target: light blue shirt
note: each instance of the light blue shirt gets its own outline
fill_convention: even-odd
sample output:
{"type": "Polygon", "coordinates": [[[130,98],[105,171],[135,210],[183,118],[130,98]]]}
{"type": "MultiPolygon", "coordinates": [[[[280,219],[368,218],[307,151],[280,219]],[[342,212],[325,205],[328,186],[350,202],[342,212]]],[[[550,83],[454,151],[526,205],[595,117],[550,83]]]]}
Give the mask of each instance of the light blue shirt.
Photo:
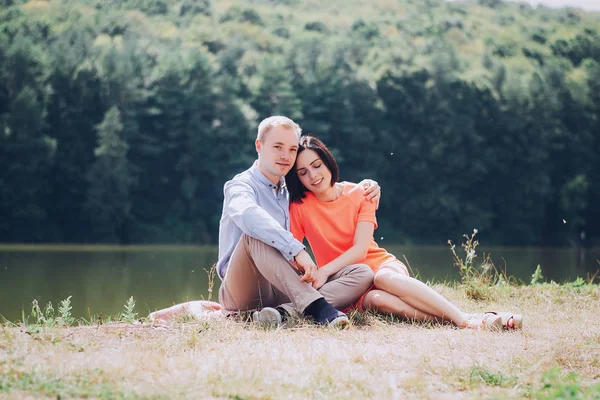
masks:
{"type": "Polygon", "coordinates": [[[231,256],[243,233],[255,238],[275,248],[290,261],[293,261],[296,255],[305,248],[303,244],[296,240],[289,231],[290,226],[289,205],[289,195],[283,176],[280,180],[280,189],[276,191],[277,186],[264,176],[255,162],[253,166],[225,183],[223,210],[220,221],[219,234],[219,252],[217,266],[217,271],[220,278],[224,279],[231,256]]]}

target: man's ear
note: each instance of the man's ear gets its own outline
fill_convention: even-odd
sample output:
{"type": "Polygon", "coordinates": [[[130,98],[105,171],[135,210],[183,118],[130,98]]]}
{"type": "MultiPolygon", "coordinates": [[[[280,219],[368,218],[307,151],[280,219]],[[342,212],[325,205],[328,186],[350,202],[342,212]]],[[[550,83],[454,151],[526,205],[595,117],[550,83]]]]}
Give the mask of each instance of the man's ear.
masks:
{"type": "Polygon", "coordinates": [[[255,142],[255,146],[257,153],[260,153],[261,149],[262,143],[261,141],[257,139],[255,142]]]}

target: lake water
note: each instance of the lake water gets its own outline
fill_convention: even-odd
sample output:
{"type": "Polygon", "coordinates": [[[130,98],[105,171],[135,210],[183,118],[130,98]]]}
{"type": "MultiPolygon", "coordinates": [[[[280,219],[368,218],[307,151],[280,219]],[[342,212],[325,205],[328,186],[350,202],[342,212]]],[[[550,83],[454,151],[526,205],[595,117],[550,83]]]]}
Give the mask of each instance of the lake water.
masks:
{"type": "MultiPolygon", "coordinates": [[[[88,318],[88,313],[110,315],[119,314],[130,295],[136,300],[136,310],[140,316],[146,316],[149,312],[188,300],[207,299],[208,282],[206,270],[217,260],[217,248],[209,246],[135,246],[127,247],[105,246],[0,246],[0,314],[10,321],[21,320],[22,310],[29,316],[33,299],[37,299],[42,307],[50,300],[56,310],[61,299],[72,296],[73,315],[88,318]]],[[[495,264],[517,278],[529,283],[536,266],[541,264],[546,281],[566,282],[594,273],[599,269],[600,247],[581,251],[571,248],[521,248],[491,247],[481,249],[477,260],[481,261],[483,251],[490,253],[495,264]]],[[[412,268],[425,281],[451,281],[459,278],[448,246],[397,246],[389,245],[385,248],[402,260],[406,257],[412,268]]],[[[216,300],[220,281],[217,276],[212,300],[216,300]]]]}

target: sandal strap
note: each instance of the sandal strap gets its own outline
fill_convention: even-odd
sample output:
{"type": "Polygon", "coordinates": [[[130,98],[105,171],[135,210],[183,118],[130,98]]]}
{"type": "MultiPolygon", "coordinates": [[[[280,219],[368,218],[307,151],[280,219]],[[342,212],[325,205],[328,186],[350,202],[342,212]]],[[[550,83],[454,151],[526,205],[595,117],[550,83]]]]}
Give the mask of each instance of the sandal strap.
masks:
{"type": "Polygon", "coordinates": [[[496,317],[493,321],[488,323],[488,319],[493,316],[491,315],[496,315],[496,313],[484,313],[480,316],[474,316],[470,317],[467,321],[467,327],[472,329],[481,330],[496,330],[501,329],[502,325],[501,324],[501,319],[496,317]]]}
{"type": "Polygon", "coordinates": [[[503,328],[507,330],[512,330],[521,329],[522,314],[514,314],[510,312],[489,311],[483,314],[489,313],[501,316],[503,328]],[[513,322],[513,327],[509,329],[508,323],[512,318],[513,322]]]}

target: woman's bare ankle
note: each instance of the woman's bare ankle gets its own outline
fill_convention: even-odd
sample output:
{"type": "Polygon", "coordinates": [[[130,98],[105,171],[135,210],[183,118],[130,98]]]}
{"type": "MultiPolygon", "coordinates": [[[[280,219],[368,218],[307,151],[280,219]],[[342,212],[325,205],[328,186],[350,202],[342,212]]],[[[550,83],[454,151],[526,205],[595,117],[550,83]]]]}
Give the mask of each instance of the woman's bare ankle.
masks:
{"type": "Polygon", "coordinates": [[[473,314],[466,313],[462,312],[464,313],[461,313],[461,318],[458,324],[456,325],[460,328],[464,328],[463,329],[468,327],[468,320],[474,316],[473,314]]]}

